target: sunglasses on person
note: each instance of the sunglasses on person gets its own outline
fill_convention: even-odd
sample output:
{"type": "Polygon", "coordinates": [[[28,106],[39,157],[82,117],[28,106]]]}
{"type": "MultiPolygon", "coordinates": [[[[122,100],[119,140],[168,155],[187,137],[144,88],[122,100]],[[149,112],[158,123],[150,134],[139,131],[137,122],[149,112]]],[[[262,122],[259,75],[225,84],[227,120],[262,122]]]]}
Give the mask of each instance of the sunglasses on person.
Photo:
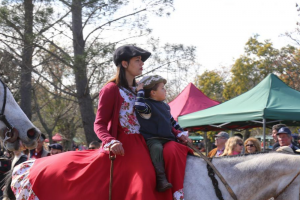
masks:
{"type": "Polygon", "coordinates": [[[250,147],[254,147],[254,145],[252,144],[248,144],[245,146],[250,147]]]}
{"type": "Polygon", "coordinates": [[[95,149],[95,147],[90,147],[87,149],[95,149]]]}
{"type": "Polygon", "coordinates": [[[243,146],[243,143],[238,143],[238,145],[243,146]]]}

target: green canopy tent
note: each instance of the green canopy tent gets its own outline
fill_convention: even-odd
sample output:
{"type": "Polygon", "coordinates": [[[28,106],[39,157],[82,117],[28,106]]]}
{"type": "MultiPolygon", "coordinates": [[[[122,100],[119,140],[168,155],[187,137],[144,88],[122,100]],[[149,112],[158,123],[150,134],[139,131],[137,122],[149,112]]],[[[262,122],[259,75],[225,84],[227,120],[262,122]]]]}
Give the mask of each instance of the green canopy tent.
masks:
{"type": "Polygon", "coordinates": [[[197,130],[209,131],[212,130],[223,130],[244,129],[262,126],[263,124],[264,146],[265,150],[265,129],[267,125],[272,125],[276,123],[284,123],[291,126],[300,125],[300,92],[289,87],[274,74],[270,74],[256,86],[250,90],[234,98],[223,103],[207,109],[189,114],[178,117],[179,123],[182,127],[197,130]]]}

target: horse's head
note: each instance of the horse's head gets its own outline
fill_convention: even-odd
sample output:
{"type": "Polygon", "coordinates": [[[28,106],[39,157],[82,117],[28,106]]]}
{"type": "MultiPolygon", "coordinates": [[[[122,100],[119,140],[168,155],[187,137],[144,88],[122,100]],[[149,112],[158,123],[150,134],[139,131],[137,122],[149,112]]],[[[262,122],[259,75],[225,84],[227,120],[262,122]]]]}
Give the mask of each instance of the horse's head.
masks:
{"type": "Polygon", "coordinates": [[[11,93],[4,83],[0,79],[0,137],[6,148],[11,151],[18,150],[22,149],[23,146],[28,149],[34,149],[37,145],[37,140],[40,136],[40,132],[31,122],[16,102],[11,93]]]}

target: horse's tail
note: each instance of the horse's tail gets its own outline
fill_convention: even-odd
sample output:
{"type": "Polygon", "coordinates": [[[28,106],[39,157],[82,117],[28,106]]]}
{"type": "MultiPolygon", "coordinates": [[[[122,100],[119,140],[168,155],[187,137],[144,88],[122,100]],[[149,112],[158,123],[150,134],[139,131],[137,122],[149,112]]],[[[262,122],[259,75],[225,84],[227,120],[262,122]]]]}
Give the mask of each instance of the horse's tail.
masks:
{"type": "Polygon", "coordinates": [[[12,178],[13,169],[11,170],[7,172],[6,172],[3,186],[0,189],[4,187],[3,194],[3,200],[16,200],[15,196],[11,188],[12,178]]]}

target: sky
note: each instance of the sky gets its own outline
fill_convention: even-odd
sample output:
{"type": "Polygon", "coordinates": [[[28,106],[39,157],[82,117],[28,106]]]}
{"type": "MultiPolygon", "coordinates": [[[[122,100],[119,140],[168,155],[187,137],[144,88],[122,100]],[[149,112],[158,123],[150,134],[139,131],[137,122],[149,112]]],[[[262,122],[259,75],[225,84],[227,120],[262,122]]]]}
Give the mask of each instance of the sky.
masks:
{"type": "Polygon", "coordinates": [[[294,44],[291,40],[283,36],[279,36],[286,32],[295,30],[297,20],[300,21],[296,6],[296,1],[292,0],[174,0],[175,11],[167,18],[149,17],[150,28],[153,28],[153,35],[160,37],[161,42],[180,43],[187,45],[193,45],[197,47],[197,60],[201,65],[201,69],[217,69],[221,66],[231,66],[237,58],[244,53],[244,48],[246,43],[250,37],[256,34],[260,35],[258,39],[261,42],[269,38],[276,48],[280,48],[289,44],[294,44]]]}

